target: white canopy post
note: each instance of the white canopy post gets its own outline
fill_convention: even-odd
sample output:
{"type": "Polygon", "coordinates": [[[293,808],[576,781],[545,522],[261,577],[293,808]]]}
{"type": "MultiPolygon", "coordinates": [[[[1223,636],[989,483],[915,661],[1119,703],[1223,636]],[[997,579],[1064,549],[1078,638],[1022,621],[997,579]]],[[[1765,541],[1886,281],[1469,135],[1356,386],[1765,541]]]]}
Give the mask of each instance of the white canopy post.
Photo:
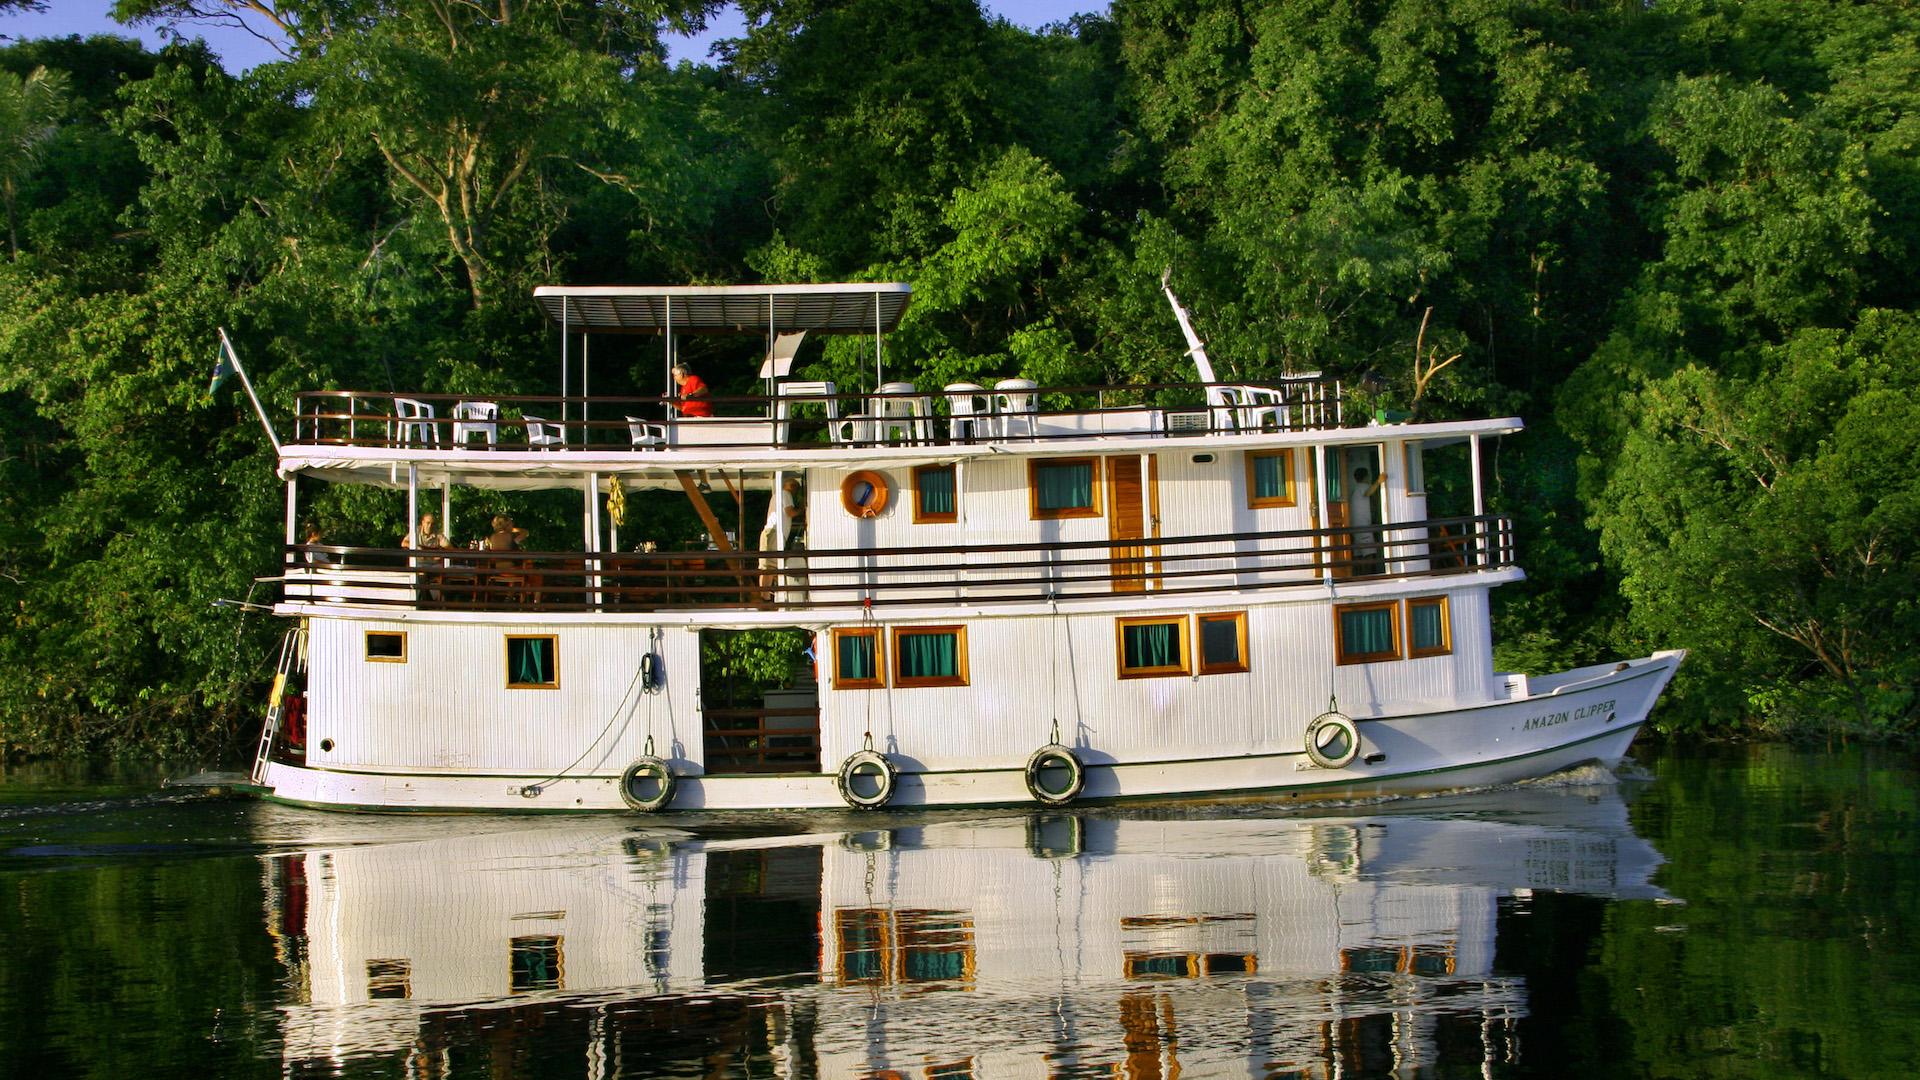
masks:
{"type": "Polygon", "coordinates": [[[582,340],[582,426],[580,442],[584,446],[590,443],[591,435],[587,428],[589,419],[590,391],[589,386],[590,364],[590,335],[583,331],[582,340]]]}
{"type": "Polygon", "coordinates": [[[418,473],[417,466],[409,464],[408,469],[407,500],[407,547],[418,548],[417,526],[418,516],[418,473]]]}
{"type": "Polygon", "coordinates": [[[298,542],[297,521],[297,475],[290,475],[287,480],[286,494],[285,529],[286,544],[290,546],[298,542]]]}
{"type": "Polygon", "coordinates": [[[570,385],[570,305],[567,297],[562,297],[561,310],[561,334],[562,344],[561,421],[564,426],[568,416],[566,398],[570,385]]]}
{"type": "Polygon", "coordinates": [[[591,471],[587,476],[585,491],[586,508],[585,523],[586,529],[585,550],[588,554],[591,573],[589,581],[591,590],[590,602],[597,607],[600,601],[601,579],[600,560],[596,557],[601,550],[600,537],[600,473],[591,471]]]}
{"type": "Polygon", "coordinates": [[[451,516],[450,497],[451,483],[450,476],[443,476],[441,487],[441,501],[439,529],[441,535],[449,538],[447,543],[451,544],[451,516]]]}
{"type": "Polygon", "coordinates": [[[883,339],[881,295],[877,290],[874,294],[874,316],[876,379],[874,386],[876,394],[884,383],[883,374],[883,339]]]}

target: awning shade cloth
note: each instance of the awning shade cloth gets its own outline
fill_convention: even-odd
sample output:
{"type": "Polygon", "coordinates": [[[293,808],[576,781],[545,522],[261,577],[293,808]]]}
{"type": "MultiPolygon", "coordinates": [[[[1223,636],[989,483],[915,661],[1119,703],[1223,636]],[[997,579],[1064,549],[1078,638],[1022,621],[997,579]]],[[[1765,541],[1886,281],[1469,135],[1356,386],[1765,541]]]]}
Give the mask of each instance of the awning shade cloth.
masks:
{"type": "Polygon", "coordinates": [[[556,327],[564,321],[569,330],[584,332],[662,333],[666,329],[670,305],[673,333],[732,333],[759,334],[804,331],[819,334],[873,334],[877,325],[882,334],[894,330],[911,298],[911,287],[904,283],[838,283],[711,286],[544,286],[534,289],[534,297],[556,327]]]}

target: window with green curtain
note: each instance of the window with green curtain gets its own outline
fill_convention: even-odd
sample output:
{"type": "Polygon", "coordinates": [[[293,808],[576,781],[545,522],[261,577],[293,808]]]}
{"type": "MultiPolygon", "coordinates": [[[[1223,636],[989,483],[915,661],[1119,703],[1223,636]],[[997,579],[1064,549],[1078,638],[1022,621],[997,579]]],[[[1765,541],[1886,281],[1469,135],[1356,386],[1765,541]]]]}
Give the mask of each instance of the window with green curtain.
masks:
{"type": "Polygon", "coordinates": [[[1091,509],[1094,504],[1093,481],[1093,466],[1091,462],[1080,461],[1076,462],[1040,462],[1035,464],[1036,506],[1041,512],[1055,512],[1064,510],[1091,509]]]}
{"type": "Polygon", "coordinates": [[[877,677],[875,658],[875,637],[868,634],[847,634],[836,636],[836,647],[838,655],[837,676],[841,681],[871,681],[877,677]]]}
{"type": "Polygon", "coordinates": [[[1240,654],[1239,620],[1230,618],[1204,618],[1200,620],[1202,668],[1244,666],[1244,659],[1240,654]]]}
{"type": "Polygon", "coordinates": [[[950,631],[902,633],[896,638],[898,678],[902,680],[959,678],[958,633],[950,631]]]}
{"type": "Polygon", "coordinates": [[[555,682],[554,640],[543,637],[523,637],[507,639],[507,657],[509,682],[518,685],[549,685],[555,682]]]}
{"type": "Polygon", "coordinates": [[[563,936],[528,936],[512,938],[510,942],[510,992],[519,993],[563,988],[563,936]]]}
{"type": "Polygon", "coordinates": [[[1363,609],[1348,609],[1340,612],[1341,651],[1348,656],[1397,655],[1393,634],[1392,610],[1389,606],[1363,609]]]}
{"type": "Polygon", "coordinates": [[[962,979],[965,974],[965,953],[963,949],[921,948],[910,948],[905,951],[903,978],[908,981],[941,981],[962,979]]]}
{"type": "Polygon", "coordinates": [[[1442,601],[1410,601],[1408,608],[1412,649],[1417,652],[1430,651],[1440,651],[1446,649],[1446,637],[1443,623],[1444,607],[1442,601]]]}
{"type": "Polygon", "coordinates": [[[1126,670],[1169,668],[1177,669],[1182,666],[1182,654],[1181,629],[1185,623],[1180,621],[1127,624],[1122,628],[1123,666],[1126,670]]]}
{"type": "Polygon", "coordinates": [[[915,478],[919,512],[922,517],[951,517],[956,514],[955,493],[955,471],[953,466],[929,466],[915,470],[915,478]]]}
{"type": "Polygon", "coordinates": [[[1258,454],[1254,459],[1254,484],[1253,497],[1257,500],[1285,500],[1291,498],[1291,477],[1289,473],[1290,456],[1284,453],[1258,454]]]}

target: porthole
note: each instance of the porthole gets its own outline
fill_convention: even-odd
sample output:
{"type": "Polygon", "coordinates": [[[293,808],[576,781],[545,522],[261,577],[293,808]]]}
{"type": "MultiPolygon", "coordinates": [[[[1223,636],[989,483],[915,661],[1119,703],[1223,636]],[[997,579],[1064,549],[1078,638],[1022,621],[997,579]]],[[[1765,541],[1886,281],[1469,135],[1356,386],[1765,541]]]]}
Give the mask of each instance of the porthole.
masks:
{"type": "Polygon", "coordinates": [[[847,513],[855,517],[869,518],[878,516],[887,508],[891,490],[886,479],[881,473],[870,470],[859,470],[846,477],[841,486],[841,494],[843,506],[847,513]]]}

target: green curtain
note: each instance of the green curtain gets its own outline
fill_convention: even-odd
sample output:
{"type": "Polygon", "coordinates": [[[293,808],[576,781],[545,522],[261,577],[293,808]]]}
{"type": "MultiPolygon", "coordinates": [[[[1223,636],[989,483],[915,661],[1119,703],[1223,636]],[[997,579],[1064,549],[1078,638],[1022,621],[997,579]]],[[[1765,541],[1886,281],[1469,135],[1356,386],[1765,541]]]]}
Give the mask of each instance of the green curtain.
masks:
{"type": "Polygon", "coordinates": [[[1254,458],[1255,497],[1259,499],[1280,499],[1289,496],[1290,478],[1283,467],[1289,461],[1285,454],[1271,454],[1254,458]]]}
{"type": "Polygon", "coordinates": [[[1416,650],[1431,650],[1444,648],[1445,640],[1441,619],[1443,607],[1440,603],[1409,603],[1409,613],[1412,647],[1416,650]]]}
{"type": "Polygon", "coordinates": [[[1128,669],[1178,667],[1181,661],[1180,622],[1127,625],[1123,630],[1123,646],[1125,665],[1128,669]]]}
{"type": "Polygon", "coordinates": [[[1237,621],[1232,619],[1203,619],[1200,623],[1202,654],[1204,662],[1208,665],[1234,665],[1242,663],[1243,658],[1239,654],[1239,635],[1237,621]]]}
{"type": "Polygon", "coordinates": [[[543,638],[513,639],[510,644],[513,682],[525,684],[542,684],[552,681],[549,672],[552,666],[549,652],[552,642],[543,638]]]}
{"type": "Polygon", "coordinates": [[[875,638],[864,635],[843,635],[837,637],[838,667],[838,677],[842,680],[871,680],[876,677],[874,649],[875,638]]]}
{"type": "Polygon", "coordinates": [[[902,679],[954,677],[958,675],[957,635],[951,632],[902,634],[897,640],[899,674],[902,679]]]}
{"type": "Polygon", "coordinates": [[[965,974],[965,950],[947,950],[911,949],[906,952],[904,976],[907,981],[937,981],[962,979],[965,974]]]}
{"type": "Polygon", "coordinates": [[[1089,508],[1093,506],[1093,472],[1091,463],[1041,463],[1036,466],[1037,502],[1039,509],[1053,511],[1066,509],[1089,508]]]}
{"type": "Polygon", "coordinates": [[[955,513],[955,472],[951,466],[920,469],[916,475],[916,480],[920,503],[921,515],[951,515],[955,513]]]}
{"type": "Polygon", "coordinates": [[[1350,656],[1397,653],[1393,639],[1393,624],[1391,608],[1376,608],[1372,609],[1341,611],[1340,618],[1343,652],[1350,656]]]}

